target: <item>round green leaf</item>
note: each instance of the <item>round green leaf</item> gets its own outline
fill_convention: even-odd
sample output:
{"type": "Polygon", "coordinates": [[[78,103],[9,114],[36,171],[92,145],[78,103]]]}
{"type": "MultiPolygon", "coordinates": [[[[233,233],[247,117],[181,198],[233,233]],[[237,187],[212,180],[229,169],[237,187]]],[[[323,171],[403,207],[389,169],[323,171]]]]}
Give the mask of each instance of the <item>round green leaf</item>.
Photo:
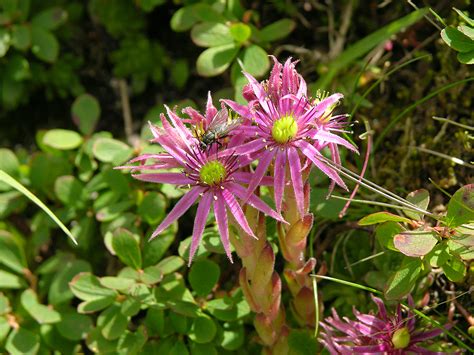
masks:
{"type": "Polygon", "coordinates": [[[190,346],[191,354],[194,355],[218,355],[216,348],[212,343],[200,344],[192,342],[191,342],[190,346]]]}
{"type": "Polygon", "coordinates": [[[128,159],[131,155],[133,151],[128,145],[120,141],[110,138],[98,138],[95,142],[92,149],[94,156],[100,161],[107,163],[114,162],[119,160],[124,161],[128,159]]]}
{"type": "Polygon", "coordinates": [[[69,130],[59,129],[53,129],[46,132],[43,137],[43,143],[48,146],[61,150],[69,150],[74,149],[80,146],[83,141],[81,136],[77,132],[69,130]]]}
{"type": "Polygon", "coordinates": [[[292,32],[295,27],[295,22],[290,19],[281,19],[263,28],[259,33],[259,39],[263,41],[269,42],[285,38],[292,32]]]}
{"type": "Polygon", "coordinates": [[[429,253],[434,247],[438,241],[434,232],[424,231],[407,231],[401,233],[394,236],[394,246],[404,254],[408,256],[416,257],[420,257],[425,255],[429,253]]]}
{"type": "Polygon", "coordinates": [[[5,28],[1,27],[0,28],[0,58],[5,56],[9,49],[10,48],[11,38],[10,34],[5,28]]]}
{"type": "Polygon", "coordinates": [[[112,241],[112,246],[116,254],[121,261],[125,264],[137,270],[141,268],[142,261],[140,248],[139,243],[132,233],[125,229],[121,228],[114,234],[112,241]]]}
{"type": "Polygon", "coordinates": [[[138,213],[149,225],[155,225],[165,216],[166,200],[163,195],[156,192],[148,192],[144,197],[138,208],[138,213]]]}
{"type": "Polygon", "coordinates": [[[238,22],[240,23],[235,23],[230,26],[230,33],[234,40],[240,43],[243,43],[247,41],[250,37],[252,32],[250,27],[248,25],[238,22]]]}
{"type": "Polygon", "coordinates": [[[0,289],[19,289],[23,288],[27,286],[27,284],[24,279],[23,279],[19,276],[5,271],[0,269],[0,289]]]}
{"type": "Polygon", "coordinates": [[[39,303],[37,299],[37,295],[35,293],[32,289],[27,289],[22,293],[21,298],[21,304],[30,315],[32,317],[39,323],[42,324],[56,323],[60,321],[61,317],[60,313],[56,311],[51,308],[39,303]]]}
{"type": "Polygon", "coordinates": [[[41,27],[47,30],[54,30],[62,24],[67,20],[68,14],[66,11],[59,7],[53,7],[44,10],[38,13],[33,17],[31,22],[33,26],[41,27]]]}
{"type": "Polygon", "coordinates": [[[447,27],[441,31],[441,36],[444,41],[452,48],[457,51],[462,53],[469,52],[474,50],[474,40],[473,40],[457,29],[452,27],[447,27]]]}
{"type": "Polygon", "coordinates": [[[288,338],[288,343],[290,348],[296,353],[302,355],[310,355],[318,353],[318,349],[317,342],[314,336],[310,332],[303,330],[292,330],[288,338]]]}
{"type": "MultiPolygon", "coordinates": [[[[422,209],[425,210],[427,209],[429,204],[430,198],[429,193],[427,190],[423,189],[419,189],[408,194],[406,199],[413,204],[422,209]]],[[[423,214],[418,212],[403,210],[404,214],[410,218],[415,220],[423,218],[423,214]]]]}
{"type": "Polygon", "coordinates": [[[20,24],[22,25],[16,25],[12,26],[11,35],[11,43],[16,49],[24,51],[30,47],[31,45],[31,32],[30,27],[25,24],[20,24]]]}
{"type": "Polygon", "coordinates": [[[199,20],[195,16],[194,6],[186,6],[181,8],[173,14],[172,19],[171,17],[170,25],[173,31],[178,32],[183,32],[188,30],[199,20]]]}
{"type": "Polygon", "coordinates": [[[191,286],[198,295],[203,297],[209,294],[219,279],[220,275],[220,271],[219,267],[215,262],[208,260],[201,260],[195,262],[192,266],[190,270],[188,278],[191,286]]]}
{"type": "MultiPolygon", "coordinates": [[[[19,172],[19,162],[15,154],[11,150],[4,148],[0,148],[0,170],[2,170],[14,178],[18,178],[19,172]]],[[[6,191],[11,189],[10,186],[0,181],[0,191],[6,191]]]]}
{"type": "Polygon", "coordinates": [[[228,44],[233,42],[233,36],[231,35],[229,27],[221,23],[212,23],[206,22],[194,26],[191,32],[191,37],[194,43],[199,46],[204,47],[213,47],[228,44]]]}
{"type": "Polygon", "coordinates": [[[32,46],[31,51],[41,60],[51,63],[55,62],[58,56],[59,52],[59,43],[55,36],[50,32],[41,27],[37,26],[31,26],[31,38],[32,46]]]}
{"type": "Polygon", "coordinates": [[[62,313],[60,322],[55,324],[57,330],[64,338],[75,341],[79,341],[86,337],[93,325],[92,321],[89,316],[84,315],[76,313],[62,313]]]}
{"type": "Polygon", "coordinates": [[[83,198],[83,194],[84,188],[81,182],[73,176],[60,176],[55,182],[54,190],[56,195],[62,203],[63,202],[66,206],[82,207],[84,205],[83,198]]]}
{"type": "Polygon", "coordinates": [[[235,351],[243,345],[245,336],[244,333],[244,329],[242,325],[237,323],[224,323],[222,335],[219,340],[219,345],[225,349],[229,351],[235,351]]]}
{"type": "Polygon", "coordinates": [[[256,77],[260,77],[266,74],[270,67],[270,63],[267,52],[260,47],[256,45],[251,45],[244,50],[242,57],[243,66],[246,71],[256,77]]]}
{"type": "Polygon", "coordinates": [[[452,257],[442,265],[441,269],[442,268],[447,278],[451,281],[455,282],[459,282],[465,277],[466,273],[466,266],[464,262],[456,257],[452,257]]]}
{"type": "Polygon", "coordinates": [[[474,50],[470,50],[472,51],[462,53],[458,53],[457,57],[458,59],[461,63],[470,65],[474,64],[474,50]]]}
{"type": "Polygon", "coordinates": [[[451,228],[457,227],[463,224],[473,222],[474,220],[474,184],[470,184],[462,187],[456,191],[450,200],[447,207],[447,211],[446,220],[448,224],[451,228]]]}
{"type": "Polygon", "coordinates": [[[100,116],[101,110],[100,105],[97,99],[93,96],[89,94],[83,94],[76,98],[71,108],[71,112],[73,120],[76,124],[82,133],[88,135],[92,133],[95,127],[100,116]]]}
{"type": "Polygon", "coordinates": [[[191,327],[190,331],[188,335],[191,340],[197,343],[207,343],[211,342],[214,338],[216,334],[217,330],[216,326],[213,320],[207,316],[199,316],[195,318],[191,327]]]}
{"type": "Polygon", "coordinates": [[[233,43],[229,44],[213,47],[207,49],[199,55],[198,59],[196,64],[199,75],[207,77],[215,76],[220,74],[224,72],[229,66],[237,54],[239,50],[239,46],[233,43]]]}
{"type": "Polygon", "coordinates": [[[420,259],[406,258],[404,263],[394,272],[388,281],[385,290],[385,298],[390,300],[395,299],[399,299],[405,296],[410,293],[414,286],[419,274],[420,274],[421,270],[422,261],[420,259]]]}
{"type": "Polygon", "coordinates": [[[97,325],[105,339],[110,340],[116,339],[120,337],[127,327],[128,321],[127,317],[122,314],[120,306],[116,305],[112,305],[100,314],[97,321],[97,325]]]}
{"type": "Polygon", "coordinates": [[[12,331],[9,336],[6,343],[5,348],[9,354],[13,355],[36,354],[40,347],[40,340],[38,335],[28,330],[23,328],[19,328],[19,329],[12,331]]]}
{"type": "Polygon", "coordinates": [[[116,353],[117,344],[117,340],[113,341],[108,340],[102,335],[101,330],[97,328],[93,328],[87,336],[86,343],[89,349],[95,353],[103,354],[107,354],[116,353]]]}

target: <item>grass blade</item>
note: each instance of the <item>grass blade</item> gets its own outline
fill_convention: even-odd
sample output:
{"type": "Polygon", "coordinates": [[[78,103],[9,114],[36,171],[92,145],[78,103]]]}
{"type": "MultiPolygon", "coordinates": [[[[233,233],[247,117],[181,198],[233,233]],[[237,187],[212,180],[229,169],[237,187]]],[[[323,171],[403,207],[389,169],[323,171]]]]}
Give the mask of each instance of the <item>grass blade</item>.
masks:
{"type": "Polygon", "coordinates": [[[49,208],[30,191],[20,183],[4,171],[0,169],[0,181],[4,182],[13,188],[17,190],[28,198],[38,206],[45,212],[50,216],[50,217],[64,232],[73,242],[73,243],[77,245],[77,242],[70,231],[49,208]]]}
{"type": "Polygon", "coordinates": [[[325,89],[337,73],[357,59],[367,53],[381,43],[389,39],[393,35],[403,30],[409,26],[415,23],[427,13],[428,9],[424,8],[415,11],[406,16],[395,21],[374,32],[355,43],[347,49],[331,63],[327,72],[315,83],[315,87],[319,89],[325,89]]]}

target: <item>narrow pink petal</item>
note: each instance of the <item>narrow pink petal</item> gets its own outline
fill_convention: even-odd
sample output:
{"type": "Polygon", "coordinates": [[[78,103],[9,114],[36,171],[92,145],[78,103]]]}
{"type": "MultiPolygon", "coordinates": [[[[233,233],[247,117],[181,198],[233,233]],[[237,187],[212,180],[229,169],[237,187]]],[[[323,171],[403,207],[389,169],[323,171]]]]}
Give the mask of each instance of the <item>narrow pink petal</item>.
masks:
{"type": "Polygon", "coordinates": [[[297,205],[300,216],[305,216],[304,205],[303,182],[302,178],[301,165],[300,158],[296,149],[291,146],[288,150],[288,159],[291,177],[293,184],[294,191],[297,205]]]}
{"type": "MultiPolygon", "coordinates": [[[[255,195],[253,193],[248,199],[247,203],[251,206],[262,212],[267,215],[283,223],[287,223],[281,215],[281,214],[276,212],[269,207],[265,202],[255,195]]],[[[242,199],[246,196],[245,193],[246,193],[245,189],[241,186],[235,183],[229,183],[229,190],[233,193],[238,197],[242,199]]]]}
{"type": "Polygon", "coordinates": [[[187,107],[183,109],[182,112],[189,116],[192,119],[188,120],[183,120],[183,122],[190,122],[193,124],[197,124],[201,122],[206,122],[206,120],[204,116],[192,107],[187,107]]]}
{"type": "Polygon", "coordinates": [[[250,120],[254,117],[253,116],[248,106],[241,105],[234,101],[225,99],[220,100],[227,105],[232,109],[232,110],[236,112],[241,116],[249,120],[250,120]]]}
{"type": "Polygon", "coordinates": [[[355,147],[349,142],[345,139],[339,136],[326,131],[319,129],[321,130],[316,130],[316,132],[315,133],[311,135],[311,138],[322,141],[341,145],[357,153],[358,153],[358,151],[356,147],[355,147]]]}
{"type": "Polygon", "coordinates": [[[253,90],[258,100],[260,105],[264,111],[270,114],[271,114],[271,112],[268,105],[269,102],[267,94],[262,84],[260,83],[251,75],[249,73],[243,72],[243,74],[247,79],[253,90]]]}
{"type": "Polygon", "coordinates": [[[197,249],[202,238],[203,233],[206,223],[207,217],[209,214],[213,195],[212,192],[206,192],[202,197],[200,202],[199,202],[194,223],[192,238],[189,255],[188,267],[190,265],[197,249]]]}
{"type": "MultiPolygon", "coordinates": [[[[232,174],[232,177],[236,182],[246,184],[250,183],[250,182],[254,176],[254,173],[246,172],[236,172],[232,174]]],[[[260,182],[259,185],[264,186],[270,186],[274,185],[274,178],[270,176],[264,176],[260,182]]]]}
{"type": "Polygon", "coordinates": [[[228,226],[227,212],[225,206],[224,199],[221,193],[218,191],[217,199],[214,203],[214,212],[217,223],[221,241],[227,256],[232,264],[233,263],[232,254],[230,250],[230,246],[228,226]]]}
{"type": "Polygon", "coordinates": [[[389,319],[386,308],[383,301],[379,298],[372,295],[371,296],[372,300],[376,303],[378,310],[378,316],[381,320],[386,321],[389,319]]]}
{"type": "Polygon", "coordinates": [[[147,174],[136,174],[131,176],[138,180],[155,183],[166,183],[170,184],[181,185],[194,184],[195,182],[187,177],[182,173],[151,173],[147,174]]]}
{"type": "MultiPolygon", "coordinates": [[[[260,156],[259,161],[257,168],[254,173],[254,176],[250,182],[248,188],[246,196],[248,197],[251,195],[260,183],[266,173],[269,166],[276,152],[275,150],[267,150],[260,156]]],[[[248,198],[244,198],[242,202],[245,203],[248,198]]]]}
{"type": "Polygon", "coordinates": [[[153,233],[149,240],[153,239],[184,214],[194,203],[198,197],[200,193],[204,192],[204,187],[194,187],[180,199],[174,207],[153,233]]]}
{"type": "Polygon", "coordinates": [[[233,147],[229,148],[224,151],[219,153],[219,156],[227,156],[237,154],[239,155],[248,154],[258,151],[264,148],[267,143],[266,143],[264,139],[255,139],[255,140],[239,146],[237,147],[233,147]]]}
{"type": "Polygon", "coordinates": [[[339,93],[336,93],[323,100],[312,109],[306,112],[305,115],[301,116],[298,123],[305,124],[315,120],[319,119],[326,111],[329,108],[341,99],[343,98],[343,95],[339,93]]]}
{"type": "Polygon", "coordinates": [[[294,143],[294,144],[300,148],[302,153],[310,159],[316,166],[319,169],[340,186],[347,190],[347,187],[335,170],[329,167],[318,158],[323,155],[310,144],[307,141],[300,140],[294,143]]]}
{"type": "Polygon", "coordinates": [[[284,192],[285,181],[286,173],[286,155],[284,151],[277,151],[276,156],[274,170],[274,195],[277,213],[281,213],[281,209],[284,192]]]}
{"type": "Polygon", "coordinates": [[[240,206],[233,195],[229,190],[226,189],[221,192],[223,198],[225,202],[229,208],[231,214],[232,214],[239,225],[247,234],[255,238],[256,237],[250,227],[242,210],[240,206]]]}
{"type": "Polygon", "coordinates": [[[211,93],[212,92],[208,91],[208,98],[206,106],[206,118],[208,122],[216,115],[218,110],[216,108],[213,104],[211,93]]]}

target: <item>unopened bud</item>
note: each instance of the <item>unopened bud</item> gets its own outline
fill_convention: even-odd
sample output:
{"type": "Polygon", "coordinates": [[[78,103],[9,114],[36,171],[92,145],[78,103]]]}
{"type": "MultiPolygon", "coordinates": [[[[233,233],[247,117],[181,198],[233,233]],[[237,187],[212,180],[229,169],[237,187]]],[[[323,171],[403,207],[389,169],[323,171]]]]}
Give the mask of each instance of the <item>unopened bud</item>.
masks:
{"type": "Polygon", "coordinates": [[[410,341],[410,333],[407,327],[403,327],[394,332],[394,333],[391,340],[395,349],[403,349],[407,347],[409,345],[410,341]]]}

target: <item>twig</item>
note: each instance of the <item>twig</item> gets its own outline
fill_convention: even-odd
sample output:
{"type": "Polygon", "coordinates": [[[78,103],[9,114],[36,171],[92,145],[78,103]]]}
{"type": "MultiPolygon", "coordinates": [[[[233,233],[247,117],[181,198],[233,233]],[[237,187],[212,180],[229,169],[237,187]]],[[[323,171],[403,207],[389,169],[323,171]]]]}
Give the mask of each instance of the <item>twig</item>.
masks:
{"type": "Polygon", "coordinates": [[[128,87],[126,81],[123,79],[119,79],[118,82],[121,102],[123,117],[125,134],[128,142],[131,143],[133,134],[133,122],[128,94],[128,87]]]}
{"type": "Polygon", "coordinates": [[[350,26],[353,9],[353,1],[351,0],[347,4],[344,8],[341,16],[342,18],[340,28],[335,37],[334,41],[330,47],[329,58],[336,58],[342,51],[344,47],[348,30],[350,26]]]}

